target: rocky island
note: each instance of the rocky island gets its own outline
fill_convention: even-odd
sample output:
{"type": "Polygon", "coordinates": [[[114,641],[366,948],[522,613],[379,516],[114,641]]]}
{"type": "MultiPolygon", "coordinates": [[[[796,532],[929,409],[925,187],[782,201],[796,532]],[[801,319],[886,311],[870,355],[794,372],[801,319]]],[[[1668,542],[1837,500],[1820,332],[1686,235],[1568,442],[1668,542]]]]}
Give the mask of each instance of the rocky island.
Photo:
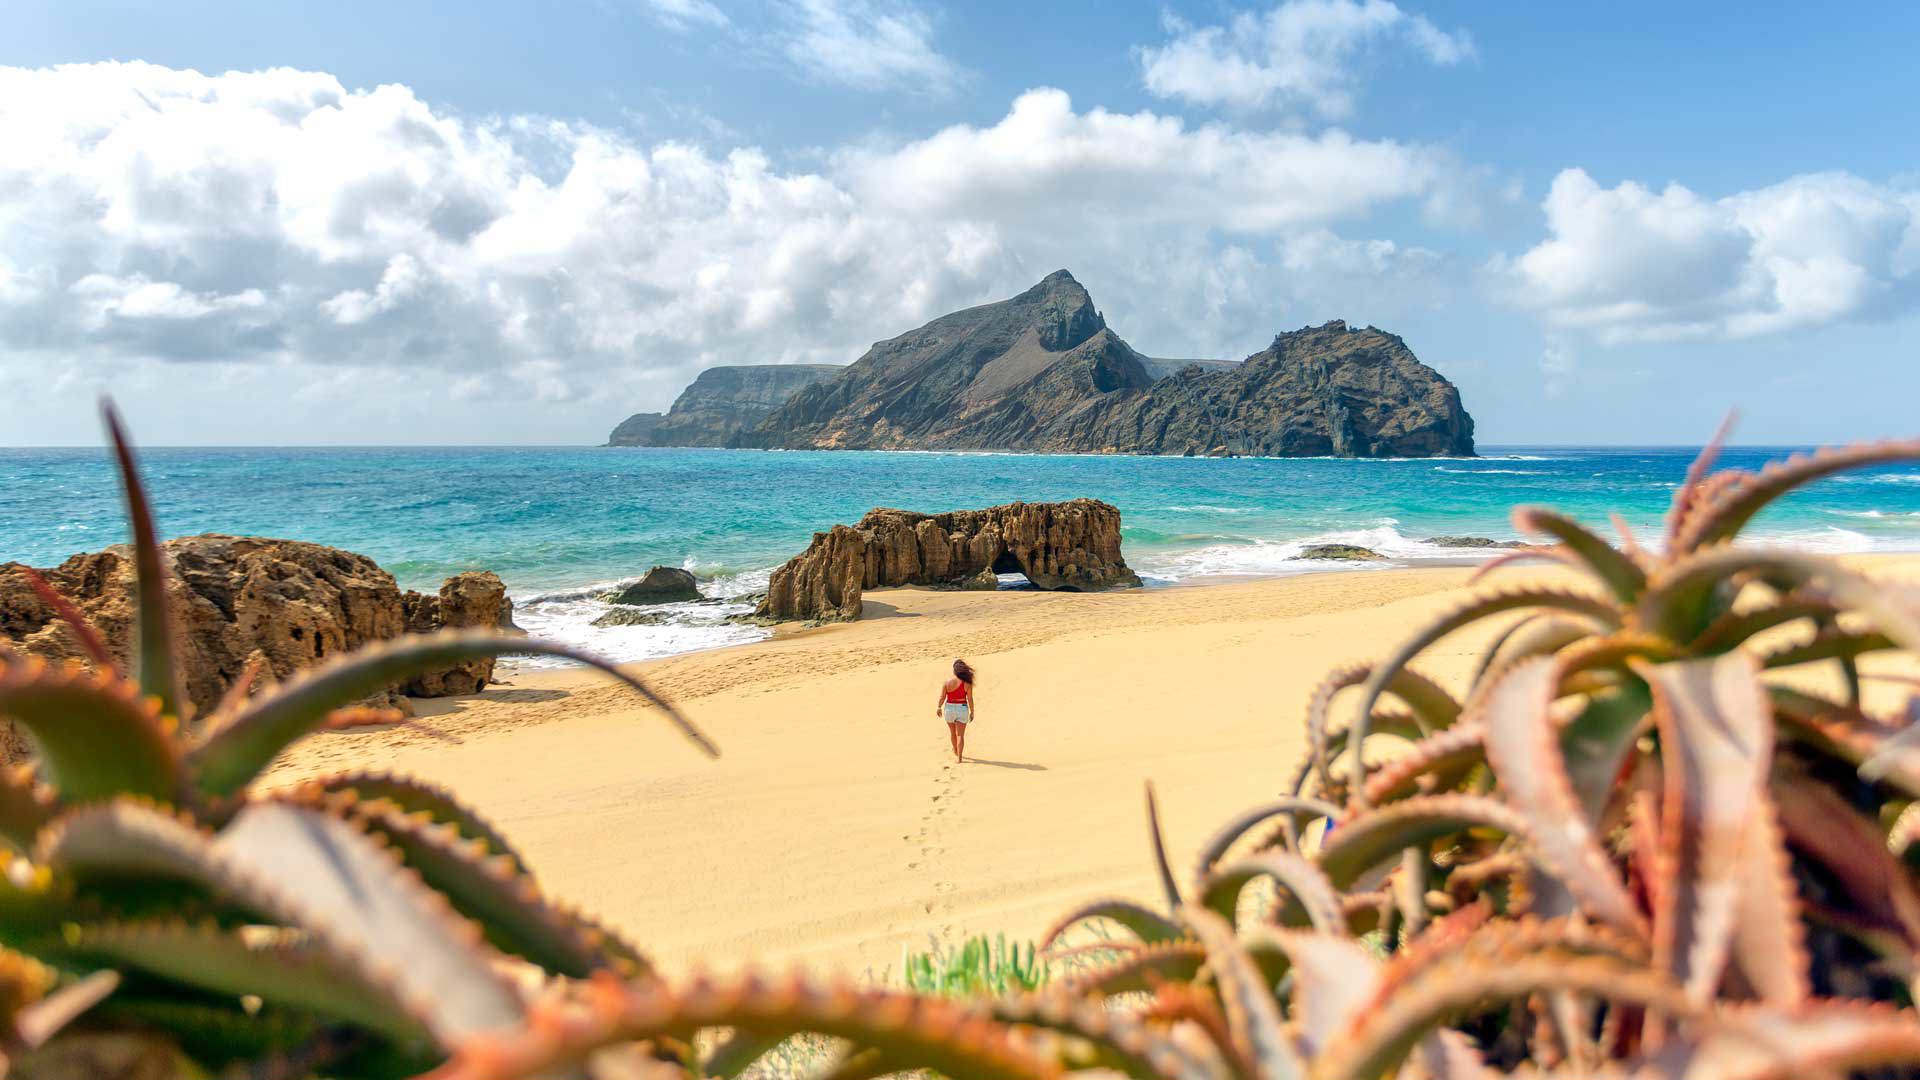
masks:
{"type": "Polygon", "coordinates": [[[816,534],[808,550],[773,572],[757,616],[772,620],[849,621],[860,617],[865,589],[910,585],[989,590],[997,588],[999,573],[1020,573],[1039,589],[1066,591],[1089,591],[1140,586],[1140,579],[1126,564],[1120,550],[1120,510],[1109,504],[1087,498],[1055,503],[1015,503],[983,509],[930,514],[883,508],[870,511],[854,526],[834,525],[830,531],[816,534]]]}
{"type": "Polygon", "coordinates": [[[1351,328],[1339,320],[1282,334],[1243,361],[1158,359],[1141,355],[1115,333],[1079,282],[1062,269],[1014,298],[952,313],[875,346],[848,367],[719,367],[704,372],[665,416],[639,414],[622,424],[609,440],[615,445],[696,445],[796,449],[924,449],[1233,456],[1472,456],[1473,423],[1452,383],[1416,358],[1401,338],[1376,328],[1351,328]]]}
{"type": "Polygon", "coordinates": [[[844,370],[841,365],[794,365],[722,365],[706,369],[680,394],[667,413],[637,413],[618,425],[608,437],[608,446],[725,447],[740,432],[754,427],[801,389],[844,370]]]}

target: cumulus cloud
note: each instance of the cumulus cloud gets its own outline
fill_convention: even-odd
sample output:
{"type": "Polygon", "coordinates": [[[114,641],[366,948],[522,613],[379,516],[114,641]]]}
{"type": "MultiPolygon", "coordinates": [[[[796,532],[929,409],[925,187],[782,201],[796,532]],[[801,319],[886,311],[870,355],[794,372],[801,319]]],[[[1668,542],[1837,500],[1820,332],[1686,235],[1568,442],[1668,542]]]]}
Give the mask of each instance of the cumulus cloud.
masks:
{"type": "Polygon", "coordinates": [[[1388,0],[1288,0],[1265,11],[1238,12],[1224,25],[1196,26],[1170,14],[1164,19],[1171,37],[1165,44],[1138,49],[1145,85],[1152,94],[1210,107],[1304,109],[1328,118],[1341,118],[1353,112],[1357,59],[1364,50],[1383,45],[1398,45],[1436,65],[1456,65],[1474,56],[1473,43],[1465,31],[1445,32],[1422,15],[1407,12],[1388,0]]]}
{"type": "MultiPolygon", "coordinates": [[[[0,376],[58,363],[109,372],[134,364],[194,362],[229,379],[249,365],[309,371],[316,385],[407,386],[435,376],[467,398],[496,386],[502,400],[565,401],[593,395],[639,406],[664,405],[697,370],[712,363],[841,361],[944,310],[1012,294],[1062,264],[1076,270],[1137,345],[1223,355],[1259,347],[1289,302],[1388,266],[1413,274],[1434,254],[1343,237],[1383,205],[1422,199],[1449,179],[1448,159],[1426,147],[1342,135],[1252,132],[1152,114],[1078,110],[1061,91],[1030,91],[993,125],[959,125],[914,142],[831,152],[814,172],[783,169],[757,149],[717,153],[673,141],[647,145],[582,124],[538,118],[466,119],[435,110],[403,86],[351,91],[327,74],[282,70],[212,76],[133,63],[0,72],[0,376]],[[340,381],[346,370],[406,372],[408,380],[340,381]]],[[[1315,305],[1299,321],[1349,313],[1315,305]]]]}
{"type": "Polygon", "coordinates": [[[950,93],[960,76],[959,68],[935,48],[933,19],[925,10],[897,0],[780,0],[788,29],[783,54],[805,74],[817,80],[863,90],[897,88],[934,95],[950,93]]]}
{"type": "Polygon", "coordinates": [[[1581,169],[1560,172],[1543,204],[1550,237],[1515,259],[1495,261],[1516,302],[1542,311],[1553,327],[1590,332],[1604,342],[1740,338],[1911,309],[1920,298],[1920,190],[1887,188],[1841,172],[1803,175],[1769,186],[1712,200],[1675,183],[1657,192],[1631,180],[1606,189],[1581,169]]]}

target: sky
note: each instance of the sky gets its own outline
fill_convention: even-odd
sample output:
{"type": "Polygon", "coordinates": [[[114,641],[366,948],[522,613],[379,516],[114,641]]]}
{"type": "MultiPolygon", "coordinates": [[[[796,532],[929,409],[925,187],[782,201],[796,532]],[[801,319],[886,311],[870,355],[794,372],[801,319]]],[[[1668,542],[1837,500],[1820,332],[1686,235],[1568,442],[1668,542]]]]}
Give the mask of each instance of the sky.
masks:
{"type": "Polygon", "coordinates": [[[1920,4],[1857,5],[1844,20],[1819,5],[1404,3],[1375,0],[1130,3],[900,0],[552,0],[546,3],[120,3],[12,0],[0,49],[0,445],[97,444],[97,397],[112,394],[145,444],[592,444],[632,411],[664,409],[695,373],[716,363],[851,362],[870,345],[956,308],[1011,296],[1063,266],[1085,285],[1116,332],[1149,356],[1243,358],[1285,331],[1334,319],[1388,329],[1459,386],[1483,444],[1696,444],[1734,407],[1741,443],[1802,444],[1920,433],[1920,141],[1911,138],[1920,4]]]}

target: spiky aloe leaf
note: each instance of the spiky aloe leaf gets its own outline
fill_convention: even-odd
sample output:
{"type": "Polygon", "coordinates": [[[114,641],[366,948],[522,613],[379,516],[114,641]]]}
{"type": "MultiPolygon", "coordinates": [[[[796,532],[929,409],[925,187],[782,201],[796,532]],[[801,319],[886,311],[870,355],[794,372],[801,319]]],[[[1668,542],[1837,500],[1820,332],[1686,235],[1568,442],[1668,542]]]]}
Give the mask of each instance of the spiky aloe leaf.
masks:
{"type": "MultiPolygon", "coordinates": [[[[1512,589],[1483,595],[1441,615],[1400,645],[1387,659],[1374,666],[1361,691],[1359,705],[1350,728],[1349,742],[1352,749],[1352,775],[1363,779],[1365,772],[1363,756],[1374,704],[1387,686],[1415,656],[1447,635],[1491,615],[1507,611],[1536,608],[1557,609],[1584,616],[1610,629],[1618,626],[1620,614],[1606,601],[1587,595],[1553,588],[1540,587],[1512,589]]],[[[1365,806],[1365,792],[1356,790],[1356,796],[1365,806]]]]}
{"type": "MultiPolygon", "coordinates": [[[[1218,1080],[1219,1071],[1175,1041],[1154,1034],[1123,1013],[1111,1011],[1070,992],[1058,990],[994,999],[985,1005],[993,1020],[1025,1029],[1036,1029],[1067,1037],[1057,1054],[1063,1065],[1074,1070],[1108,1070],[1141,1080],[1218,1080]]],[[[1199,953],[1197,944],[1184,947],[1199,953]]]]}
{"type": "Polygon", "coordinates": [[[1595,534],[1563,515],[1539,507],[1520,507],[1513,512],[1513,522],[1520,531],[1552,536],[1573,553],[1595,578],[1624,603],[1632,604],[1646,585],[1646,576],[1640,566],[1595,534]]]}
{"type": "Polygon", "coordinates": [[[330,954],[322,945],[282,932],[251,941],[243,933],[210,925],[194,925],[176,920],[151,920],[133,923],[72,924],[43,949],[65,961],[146,972],[180,985],[233,996],[254,995],[270,1004],[297,1008],[356,1024],[404,1044],[426,1042],[428,1033],[409,1016],[390,986],[371,981],[330,954]]]}
{"type": "Polygon", "coordinates": [[[1793,1007],[1725,1006],[1704,1023],[1699,1037],[1666,1046],[1644,1060],[1627,1063],[1634,1078],[1712,1077],[1716,1080],[1801,1080],[1806,1077],[1904,1075],[1920,1062],[1920,1024],[1915,1023],[1911,1010],[1897,1010],[1880,1004],[1843,1000],[1821,1000],[1793,1007]]]}
{"type": "Polygon", "coordinates": [[[1740,578],[1763,574],[1778,588],[1807,587],[1837,609],[1853,610],[1908,650],[1920,650],[1920,587],[1872,580],[1821,557],[1777,550],[1723,547],[1695,553],[1670,565],[1654,577],[1636,612],[1641,626],[1682,642],[1698,640],[1721,616],[1712,607],[1715,596],[1740,578]]]}
{"type": "MultiPolygon", "coordinates": [[[[1329,764],[1336,751],[1330,746],[1329,721],[1332,700],[1340,691],[1364,683],[1373,673],[1373,665],[1355,664],[1337,669],[1316,686],[1310,697],[1306,717],[1306,733],[1313,762],[1323,788],[1331,785],[1329,764]]],[[[1397,697],[1412,710],[1416,719],[1428,731],[1449,726],[1460,713],[1460,705],[1432,679],[1408,669],[1402,669],[1383,682],[1383,691],[1397,697]]]]}
{"type": "Polygon", "coordinates": [[[1353,939],[1329,932],[1283,932],[1272,935],[1291,959],[1292,989],[1290,1017],[1298,1034],[1299,1050],[1310,1060],[1320,1055],[1354,1022],[1356,1010],[1365,1006],[1377,993],[1381,967],[1363,944],[1353,939]]]}
{"type": "Polygon", "coordinates": [[[408,814],[426,813],[433,821],[452,825],[462,837],[484,843],[490,854],[509,858],[517,871],[526,872],[525,861],[506,839],[475,811],[461,803],[444,788],[413,778],[385,772],[346,772],[321,777],[303,784],[285,797],[300,798],[349,793],[363,801],[386,800],[408,814]]]}
{"type": "Polygon", "coordinates": [[[120,995],[103,1004],[92,1016],[108,1026],[125,1026],[165,1032],[196,1062],[212,1069],[235,1062],[258,1064],[264,1072],[265,1062],[283,1058],[319,1037],[323,1029],[313,1015],[269,1008],[247,1013],[236,1003],[231,1007],[200,1000],[176,1000],[120,995]]]}
{"type": "MultiPolygon", "coordinates": [[[[1744,881],[1743,861],[1768,856],[1755,842],[1755,822],[1772,811],[1765,785],[1773,748],[1772,710],[1754,658],[1738,652],[1710,658],[1661,664],[1636,663],[1636,669],[1653,690],[1665,778],[1661,825],[1667,878],[1655,892],[1654,942],[1656,967],[1671,973],[1694,1002],[1705,1002],[1715,994],[1727,960],[1744,881]]],[[[1771,947],[1784,950],[1787,937],[1797,940],[1798,928],[1775,925],[1771,947]]]]}
{"type": "Polygon", "coordinates": [[[756,1062],[780,1045],[783,1039],[742,1032],[736,1032],[717,1043],[701,1062],[699,1076],[732,1080],[751,1067],[756,1062]]]}
{"type": "Polygon", "coordinates": [[[102,413],[114,450],[123,487],[131,533],[137,589],[135,676],[141,695],[157,698],[161,714],[186,719],[187,700],[181,689],[174,640],[171,604],[167,592],[165,559],[129,440],[117,412],[110,402],[102,402],[102,413]]]}
{"type": "Polygon", "coordinates": [[[1773,772],[1771,788],[1787,840],[1800,854],[1827,869],[1843,888],[1857,910],[1879,926],[1898,932],[1910,953],[1920,949],[1920,888],[1897,855],[1882,838],[1878,827],[1828,787],[1796,769],[1778,768],[1773,772]]]}
{"type": "Polygon", "coordinates": [[[1688,517],[1675,537],[1674,551],[1689,551],[1733,538],[1766,505],[1795,488],[1837,473],[1867,466],[1920,459],[1920,438],[1823,449],[1809,456],[1796,455],[1784,461],[1767,464],[1759,473],[1746,475],[1688,517]]]}
{"type": "Polygon", "coordinates": [[[1670,507],[1664,523],[1664,538],[1665,550],[1670,556],[1682,553],[1687,549],[1680,546],[1679,538],[1688,518],[1699,504],[1703,486],[1736,422],[1736,412],[1729,411],[1689,466],[1681,484],[1676,487],[1670,502],[1670,507]]]}
{"type": "Polygon", "coordinates": [[[1069,930],[1084,922],[1097,919],[1110,920],[1129,930],[1144,943],[1171,942],[1182,937],[1184,932],[1168,918],[1138,904],[1126,900],[1106,899],[1082,905],[1059,919],[1043,934],[1039,947],[1043,951],[1049,950],[1057,940],[1069,930]]]}
{"type": "MultiPolygon", "coordinates": [[[[1765,653],[1761,659],[1762,668],[1770,670],[1833,659],[1850,661],[1873,652],[1900,648],[1888,635],[1875,631],[1834,631],[1819,634],[1810,640],[1776,648],[1765,653]]],[[[1854,674],[1855,690],[1853,697],[1857,700],[1857,673],[1854,674]]]]}
{"type": "Polygon", "coordinates": [[[1146,992],[1167,981],[1191,981],[1205,964],[1205,950],[1194,941],[1181,940],[1134,947],[1120,954],[1118,958],[1085,971],[1076,973],[1064,981],[1063,992],[1075,998],[1096,998],[1136,992],[1146,992]]]}
{"type": "Polygon", "coordinates": [[[842,1038],[880,1053],[903,1069],[928,1068],[949,1076],[979,1077],[983,1080],[1053,1080],[1060,1067],[1035,1055],[1009,1028],[975,1008],[949,1000],[878,990],[859,991],[845,983],[817,984],[799,976],[774,984],[753,976],[720,982],[697,977],[681,989],[656,979],[630,985],[597,975],[577,1001],[538,1007],[524,1030],[466,1040],[449,1062],[428,1075],[431,1080],[513,1080],[579,1064],[599,1048],[722,1025],[768,1038],[806,1032],[842,1038]]]}
{"type": "Polygon", "coordinates": [[[1159,879],[1168,902],[1169,910],[1178,910],[1183,902],[1167,854],[1153,787],[1150,782],[1146,787],[1146,808],[1150,843],[1159,879]]]}
{"type": "Polygon", "coordinates": [[[1287,1033],[1277,1002],[1256,964],[1236,938],[1229,922],[1204,907],[1191,906],[1181,909],[1181,921],[1188,926],[1206,951],[1208,962],[1226,1016],[1236,1055],[1266,1080],[1291,1080],[1307,1076],[1305,1061],[1287,1033]]]}
{"type": "Polygon", "coordinates": [[[1583,709],[1561,730],[1559,742],[1566,776],[1586,820],[1599,822],[1627,756],[1632,752],[1636,738],[1650,721],[1652,699],[1645,684],[1636,679],[1614,690],[1590,695],[1583,709]]]}
{"type": "Polygon", "coordinates": [[[131,685],[106,673],[88,672],[73,663],[53,668],[35,657],[0,665],[0,715],[14,718],[27,732],[38,751],[45,778],[62,800],[73,803],[131,794],[171,802],[180,790],[183,774],[180,756],[172,735],[172,722],[149,700],[141,700],[131,685]]]}
{"type": "Polygon", "coordinates": [[[271,691],[254,698],[227,723],[210,732],[188,755],[201,790],[213,796],[232,795],[250,782],[287,747],[319,726],[330,710],[385,689],[413,675],[467,661],[514,654],[544,655],[570,659],[597,669],[623,683],[661,710],[689,739],[710,755],[718,754],[712,743],[645,684],[607,661],[568,646],[480,630],[447,630],[429,635],[408,636],[379,643],[302,672],[271,691]]]}
{"type": "MultiPolygon", "coordinates": [[[[1309,781],[1319,775],[1317,767],[1322,762],[1329,763],[1345,751],[1350,733],[1344,726],[1328,730],[1325,734],[1324,754],[1315,754],[1312,749],[1295,765],[1290,783],[1285,788],[1295,797],[1304,797],[1309,781]]],[[[1411,715],[1376,711],[1369,729],[1369,735],[1387,735],[1410,741],[1418,740],[1429,733],[1413,720],[1411,715]]],[[[1336,789],[1329,776],[1321,777],[1322,792],[1330,798],[1336,789]]]]}
{"type": "Polygon", "coordinates": [[[1195,876],[1196,881],[1204,878],[1233,845],[1253,827],[1277,817],[1313,816],[1331,821],[1339,815],[1339,808],[1326,800],[1298,797],[1284,797],[1241,813],[1217,830],[1203,846],[1195,876]]]}
{"type": "Polygon", "coordinates": [[[463,838],[455,824],[436,822],[426,809],[410,815],[384,799],[361,801],[349,792],[331,796],[323,806],[331,815],[351,817],[392,846],[427,885],[447,898],[459,912],[479,923],[493,944],[553,972],[581,979],[605,967],[629,978],[650,974],[651,966],[639,952],[596,925],[545,899],[531,875],[520,868],[509,856],[492,854],[483,840],[463,838]]]}
{"type": "Polygon", "coordinates": [[[215,837],[154,807],[126,800],[80,808],[61,817],[43,833],[39,861],[81,881],[143,879],[191,881],[279,924],[301,929],[358,976],[385,987],[444,1045],[483,1031],[510,1028],[522,1017],[519,998],[494,970],[476,927],[459,919],[386,849],[349,823],[306,808],[277,803],[251,804],[215,837]]]}
{"type": "Polygon", "coordinates": [[[1562,989],[1631,1005],[1652,1006],[1688,1015],[1694,1012],[1676,987],[1644,966],[1642,957],[1632,942],[1561,922],[1544,924],[1525,920],[1490,924],[1460,940],[1455,948],[1410,951],[1383,971],[1376,996],[1353,1012],[1354,1022],[1315,1062],[1315,1080],[1367,1080],[1390,1075],[1420,1043],[1445,1023],[1502,1003],[1562,989]]]}
{"type": "Polygon", "coordinates": [[[1520,814],[1495,799],[1479,796],[1451,794],[1431,796],[1418,796],[1357,813],[1347,819],[1323,843],[1315,861],[1336,889],[1345,889],[1371,869],[1408,848],[1469,829],[1484,828],[1519,837],[1527,836],[1527,822],[1520,814]]]}
{"type": "Polygon", "coordinates": [[[1235,918],[1241,893],[1249,882],[1261,877],[1272,879],[1282,890],[1278,921],[1286,925],[1312,925],[1314,929],[1328,933],[1342,932],[1346,928],[1338,896],[1322,872],[1305,858],[1293,853],[1273,851],[1253,854],[1217,869],[1196,883],[1196,893],[1200,903],[1231,921],[1235,918]]]}
{"type": "Polygon", "coordinates": [[[21,853],[29,852],[39,831],[54,814],[55,802],[50,788],[38,782],[34,767],[28,763],[8,767],[0,766],[0,837],[21,853]]]}
{"type": "Polygon", "coordinates": [[[1368,803],[1379,803],[1410,793],[1422,777],[1436,775],[1435,787],[1443,790],[1466,768],[1484,760],[1484,730],[1478,722],[1469,720],[1457,724],[1416,743],[1400,755],[1379,766],[1367,779],[1366,794],[1368,803]]]}
{"type": "Polygon", "coordinates": [[[1769,630],[1801,618],[1829,618],[1838,614],[1838,609],[1825,598],[1802,596],[1797,594],[1754,609],[1727,613],[1706,628],[1690,645],[1694,652],[1704,654],[1723,651],[1736,647],[1769,630]]]}
{"type": "Polygon", "coordinates": [[[1549,709],[1557,691],[1562,669],[1554,658],[1541,657],[1520,661],[1485,695],[1478,719],[1485,726],[1487,755],[1509,805],[1527,820],[1537,858],[1590,916],[1623,932],[1638,933],[1643,928],[1639,912],[1584,812],[1570,783],[1549,709]]]}

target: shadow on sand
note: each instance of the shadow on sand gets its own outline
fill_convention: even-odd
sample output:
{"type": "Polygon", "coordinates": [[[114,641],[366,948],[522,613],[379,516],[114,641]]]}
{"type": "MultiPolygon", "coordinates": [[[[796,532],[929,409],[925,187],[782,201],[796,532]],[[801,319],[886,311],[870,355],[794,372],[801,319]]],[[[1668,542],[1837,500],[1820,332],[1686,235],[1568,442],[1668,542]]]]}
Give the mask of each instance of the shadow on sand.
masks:
{"type": "Polygon", "coordinates": [[[993,760],[969,756],[965,759],[965,763],[1028,771],[1048,771],[1048,767],[1042,764],[993,760]]]}

